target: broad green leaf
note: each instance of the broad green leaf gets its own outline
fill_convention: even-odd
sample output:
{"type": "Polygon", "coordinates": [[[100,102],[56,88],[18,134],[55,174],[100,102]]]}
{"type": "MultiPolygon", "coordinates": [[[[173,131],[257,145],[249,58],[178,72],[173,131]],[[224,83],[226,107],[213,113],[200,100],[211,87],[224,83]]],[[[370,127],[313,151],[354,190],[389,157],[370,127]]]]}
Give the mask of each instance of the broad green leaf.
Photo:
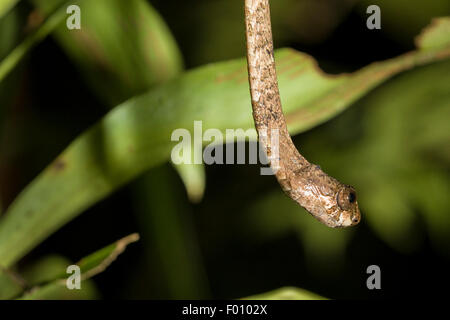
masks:
{"type": "MultiPolygon", "coordinates": [[[[0,263],[5,267],[10,267],[42,240],[96,202],[105,197],[149,168],[168,160],[174,143],[170,141],[171,133],[178,128],[192,129],[195,120],[203,120],[203,131],[209,128],[216,128],[223,131],[228,128],[253,129],[245,58],[209,65],[187,72],[181,76],[146,93],[123,103],[110,112],[99,122],[76,139],[16,198],[0,221],[0,263]]],[[[428,50],[419,50],[382,62],[372,64],[355,73],[330,76],[323,73],[311,57],[290,49],[278,50],[276,54],[277,69],[283,106],[290,132],[296,134],[330,119],[377,85],[399,72],[424,64],[449,58],[450,48],[444,45],[428,50]]]]}
{"type": "MultiPolygon", "coordinates": [[[[127,1],[125,6],[123,0],[97,0],[83,3],[82,7],[83,25],[81,30],[73,32],[64,28],[56,30],[55,34],[56,38],[68,55],[83,71],[86,80],[100,97],[110,105],[114,105],[149,89],[153,86],[171,79],[182,71],[182,61],[181,54],[173,37],[160,15],[146,2],[142,0],[127,1]]],[[[205,186],[205,175],[203,165],[174,165],[182,180],[185,185],[189,198],[194,202],[199,201],[202,197],[205,186]]],[[[37,1],[38,6],[49,10],[45,3],[37,1]]]]}
{"type": "MultiPolygon", "coordinates": [[[[168,28],[160,16],[146,1],[140,0],[127,1],[125,5],[124,0],[98,0],[83,3],[81,7],[82,17],[82,29],[76,32],[58,28],[54,34],[56,39],[70,58],[83,72],[84,77],[95,93],[105,101],[108,106],[112,106],[137,94],[148,90],[157,84],[163,83],[182,72],[181,54],[168,28]]],[[[167,182],[163,181],[156,182],[147,174],[149,181],[142,181],[141,187],[150,188],[157,183],[155,190],[159,193],[163,188],[168,197],[151,195],[135,187],[132,192],[141,196],[135,202],[140,204],[136,213],[148,222],[143,225],[142,232],[148,231],[149,245],[159,248],[169,246],[173,249],[160,256],[165,267],[160,272],[160,278],[166,279],[170,298],[191,297],[204,297],[206,291],[205,278],[197,268],[199,256],[190,246],[194,240],[187,224],[181,222],[187,217],[180,217],[177,210],[172,204],[177,202],[170,196],[174,193],[167,182]],[[165,212],[162,219],[151,219],[155,216],[159,217],[161,212],[165,212]],[[174,236],[184,240],[176,242],[174,236]],[[184,261],[180,270],[181,265],[177,264],[178,261],[184,261]],[[152,222],[148,223],[149,218],[152,222]]],[[[205,174],[203,165],[182,165],[174,165],[185,185],[190,200],[196,202],[201,200],[205,186],[205,174]]],[[[43,7],[45,3],[36,1],[36,6],[43,7]]]]}
{"type": "MultiPolygon", "coordinates": [[[[156,85],[171,79],[182,71],[182,61],[181,54],[170,31],[158,13],[146,2],[142,0],[127,1],[125,6],[123,0],[97,0],[83,3],[81,7],[82,19],[82,29],[75,31],[64,28],[57,29],[54,34],[57,40],[70,58],[80,67],[87,82],[100,97],[109,105],[113,106],[156,85]]],[[[201,200],[205,186],[205,175],[203,165],[174,165],[182,180],[185,185],[189,198],[195,202],[201,200]]],[[[35,1],[36,6],[48,13],[60,0],[48,2],[35,1]]]]}
{"type": "Polygon", "coordinates": [[[265,293],[260,294],[247,297],[241,299],[246,300],[326,300],[328,299],[321,296],[303,289],[292,287],[284,287],[279,289],[265,293]]]}

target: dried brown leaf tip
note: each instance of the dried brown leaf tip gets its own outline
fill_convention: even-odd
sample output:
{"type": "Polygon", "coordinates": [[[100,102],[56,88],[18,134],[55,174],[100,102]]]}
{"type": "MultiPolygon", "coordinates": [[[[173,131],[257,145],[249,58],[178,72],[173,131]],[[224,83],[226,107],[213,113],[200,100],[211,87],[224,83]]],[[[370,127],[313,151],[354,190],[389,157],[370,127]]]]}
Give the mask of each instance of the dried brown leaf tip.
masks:
{"type": "Polygon", "coordinates": [[[276,177],[285,193],[309,212],[317,219],[329,227],[345,227],[357,224],[361,218],[354,188],[341,183],[321,170],[319,166],[309,163],[296,149],[288,132],[284,115],[282,109],[275,66],[269,4],[269,0],[245,0],[245,14],[247,45],[247,57],[250,89],[254,119],[260,142],[264,148],[276,177]]]}

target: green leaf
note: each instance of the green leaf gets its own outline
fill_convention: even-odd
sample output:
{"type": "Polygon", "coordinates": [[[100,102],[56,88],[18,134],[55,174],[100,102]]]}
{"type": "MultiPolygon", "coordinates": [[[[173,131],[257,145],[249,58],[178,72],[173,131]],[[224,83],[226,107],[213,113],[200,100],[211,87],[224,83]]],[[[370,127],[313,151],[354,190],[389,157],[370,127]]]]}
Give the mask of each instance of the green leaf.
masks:
{"type": "Polygon", "coordinates": [[[99,273],[103,272],[120,254],[124,252],[124,251],[129,244],[135,242],[139,240],[139,236],[136,232],[119,240],[112,244],[97,251],[82,259],[76,264],[80,267],[82,275],[82,280],[88,279],[99,273]]]}
{"type": "Polygon", "coordinates": [[[31,265],[25,268],[21,275],[31,289],[27,290],[19,299],[34,300],[54,300],[56,299],[61,300],[68,299],[72,300],[77,299],[93,299],[98,298],[99,294],[94,284],[91,280],[83,281],[82,286],[80,290],[70,290],[67,288],[65,278],[69,276],[65,271],[68,266],[72,264],[70,261],[63,257],[52,255],[40,259],[31,265]]]}
{"type": "Polygon", "coordinates": [[[65,258],[60,256],[53,255],[46,256],[31,264],[25,267],[21,274],[14,273],[10,272],[0,273],[0,299],[13,299],[19,297],[22,293],[22,298],[33,299],[95,299],[98,295],[95,287],[91,281],[83,282],[82,290],[68,290],[64,280],[54,280],[69,276],[63,273],[71,263],[65,258]],[[5,283],[5,278],[10,281],[5,283]]]}
{"type": "Polygon", "coordinates": [[[247,297],[241,299],[246,300],[326,300],[328,299],[321,296],[303,289],[292,287],[284,287],[276,290],[265,293],[260,294],[247,297]]]}
{"type": "Polygon", "coordinates": [[[0,18],[4,16],[7,12],[8,13],[10,9],[16,5],[19,1],[20,0],[0,0],[0,18]]]}
{"type": "MultiPolygon", "coordinates": [[[[66,5],[62,5],[49,15],[45,21],[38,28],[38,29],[25,38],[22,43],[17,46],[11,53],[0,62],[0,82],[8,75],[21,60],[32,47],[41,41],[50,33],[56,28],[60,25],[66,16],[66,5]]],[[[71,1],[77,3],[77,0],[71,1]]]]}
{"type": "Polygon", "coordinates": [[[183,183],[186,189],[189,200],[194,203],[197,203],[201,201],[203,197],[206,185],[206,181],[205,164],[203,163],[199,164],[195,164],[194,158],[195,150],[193,143],[190,149],[190,158],[189,153],[183,154],[183,163],[178,163],[176,164],[172,162],[173,167],[175,168],[183,183]]]}
{"type": "Polygon", "coordinates": [[[24,283],[23,285],[22,279],[18,279],[15,274],[9,271],[0,268],[0,300],[11,299],[18,295],[22,292],[24,288],[24,283]]]}
{"type": "Polygon", "coordinates": [[[60,280],[45,285],[41,287],[36,288],[20,297],[19,300],[87,300],[96,299],[98,295],[96,288],[92,281],[87,281],[83,282],[82,288],[78,290],[78,289],[71,290],[67,289],[66,284],[64,280],[60,280]]]}
{"type": "Polygon", "coordinates": [[[50,33],[55,31],[55,35],[66,51],[81,67],[85,72],[89,74],[88,81],[105,100],[115,104],[146,90],[153,85],[171,78],[182,70],[182,58],[174,39],[164,22],[157,12],[143,0],[128,0],[125,6],[121,0],[74,1],[54,0],[52,1],[36,1],[36,5],[49,17],[45,21],[36,31],[31,34],[0,63],[0,81],[13,69],[33,46],[44,39],[50,33]],[[82,30],[70,30],[60,23],[67,17],[66,9],[69,4],[79,4],[82,11],[82,30]]]}
{"type": "MultiPolygon", "coordinates": [[[[170,31],[158,13],[146,2],[142,0],[130,0],[124,5],[123,0],[97,0],[83,3],[81,7],[82,17],[82,30],[73,31],[63,28],[57,29],[54,34],[57,40],[67,54],[82,71],[85,79],[99,97],[112,106],[146,90],[157,84],[164,82],[179,74],[182,70],[182,62],[181,53],[170,31]]],[[[190,201],[197,202],[201,200],[205,186],[205,175],[203,165],[174,165],[186,188],[190,201]]],[[[36,6],[47,13],[56,6],[55,2],[49,2],[35,1],[36,6]]]]}
{"type": "MultiPolygon", "coordinates": [[[[163,83],[177,75],[182,71],[182,60],[181,53],[170,31],[159,14],[144,0],[129,0],[125,6],[123,0],[97,0],[83,3],[82,8],[82,29],[74,32],[65,28],[56,29],[55,37],[67,54],[81,69],[87,82],[102,99],[112,106],[137,94],[144,92],[157,84],[163,83]]],[[[190,200],[196,202],[201,200],[205,186],[204,165],[174,165],[185,186],[190,200]]],[[[36,1],[37,6],[47,12],[55,5],[48,2],[36,1]]]]}
{"type": "MultiPolygon", "coordinates": [[[[171,133],[178,128],[192,129],[194,120],[203,120],[203,130],[214,128],[224,131],[229,128],[253,129],[245,58],[209,65],[193,70],[140,96],[127,101],[110,112],[99,122],[76,139],[16,198],[0,221],[0,260],[4,267],[10,267],[46,237],[96,202],[105,197],[149,168],[168,160],[174,143],[170,141],[171,133]]],[[[350,104],[393,75],[416,66],[448,58],[450,54],[450,48],[446,46],[416,51],[385,61],[372,64],[355,73],[330,76],[321,72],[311,57],[290,49],[278,50],[276,54],[278,75],[283,106],[290,132],[295,134],[328,120],[347,108],[350,104]]]]}
{"type": "Polygon", "coordinates": [[[21,25],[18,13],[16,11],[12,11],[11,13],[0,19],[0,59],[2,59],[6,56],[9,51],[13,49],[19,35],[19,29],[21,25]]]}
{"type": "Polygon", "coordinates": [[[206,181],[205,164],[173,164],[174,167],[178,173],[186,189],[189,200],[194,203],[199,203],[202,199],[205,191],[206,185],[206,181]]]}
{"type": "Polygon", "coordinates": [[[80,267],[81,273],[82,286],[81,290],[69,290],[66,286],[66,279],[68,276],[65,269],[72,264],[65,259],[58,256],[49,256],[40,260],[32,266],[27,268],[22,274],[28,286],[33,286],[19,299],[91,299],[96,297],[97,293],[93,284],[87,280],[105,270],[126,248],[131,243],[136,242],[139,238],[139,234],[132,234],[85,257],[75,264],[80,267]]]}
{"type": "Polygon", "coordinates": [[[29,287],[37,286],[43,284],[50,282],[56,279],[67,277],[65,271],[67,267],[72,264],[67,258],[57,255],[49,255],[41,258],[31,264],[26,266],[23,271],[20,271],[20,275],[26,282],[29,287]]]}
{"type": "Polygon", "coordinates": [[[442,47],[443,45],[450,46],[450,37],[447,35],[450,34],[450,19],[444,17],[442,18],[437,18],[433,19],[432,23],[426,28],[423,31],[416,39],[416,47],[423,49],[428,49],[436,47],[442,47]]]}
{"type": "MultiPolygon", "coordinates": [[[[169,29],[159,14],[144,0],[97,0],[80,2],[81,16],[81,30],[69,30],[65,28],[59,28],[55,30],[54,35],[56,39],[70,58],[77,64],[83,73],[87,82],[104,101],[113,106],[135,95],[143,93],[155,85],[170,79],[182,71],[183,67],[181,54],[169,29]]],[[[39,1],[33,1],[37,7],[47,13],[55,6],[55,2],[39,1]]]]}
{"type": "MultiPolygon", "coordinates": [[[[95,93],[109,105],[113,105],[172,78],[182,71],[181,54],[168,28],[160,16],[146,1],[140,0],[127,1],[125,5],[124,0],[98,0],[83,3],[81,7],[82,17],[82,29],[74,32],[60,28],[54,34],[56,39],[73,62],[82,70],[84,77],[95,93]]],[[[188,245],[192,238],[187,225],[177,221],[185,221],[173,207],[173,199],[162,196],[151,196],[137,188],[133,191],[142,197],[134,201],[141,204],[137,212],[145,216],[145,221],[164,212],[164,218],[145,224],[142,229],[149,230],[150,244],[160,248],[172,243],[174,253],[161,255],[164,267],[159,278],[167,278],[167,284],[172,298],[191,296],[204,296],[204,278],[197,274],[195,265],[198,258],[188,245]],[[171,263],[180,259],[184,261],[183,272],[179,272],[177,264],[171,263]],[[169,241],[168,232],[184,240],[181,242],[169,241]]],[[[201,200],[205,186],[205,174],[203,165],[174,165],[185,185],[190,201],[197,202],[201,200]]],[[[161,181],[156,188],[156,192],[166,189],[167,194],[172,194],[169,185],[161,181]]],[[[48,12],[47,2],[34,1],[37,6],[48,12]]],[[[147,178],[151,181],[143,182],[145,190],[153,185],[151,177],[147,178]]]]}

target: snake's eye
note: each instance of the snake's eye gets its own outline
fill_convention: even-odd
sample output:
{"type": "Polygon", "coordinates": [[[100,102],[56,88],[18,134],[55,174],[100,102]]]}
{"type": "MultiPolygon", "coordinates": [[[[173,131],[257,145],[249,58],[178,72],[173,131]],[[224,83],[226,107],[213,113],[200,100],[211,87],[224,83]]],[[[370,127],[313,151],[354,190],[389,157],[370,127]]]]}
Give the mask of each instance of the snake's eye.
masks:
{"type": "Polygon", "coordinates": [[[356,202],[356,193],[352,187],[350,187],[346,186],[339,191],[337,195],[337,202],[339,206],[342,210],[350,210],[355,202],[356,202]]]}
{"type": "Polygon", "coordinates": [[[350,203],[354,203],[356,200],[356,193],[354,191],[350,191],[348,195],[348,200],[350,203]]]}

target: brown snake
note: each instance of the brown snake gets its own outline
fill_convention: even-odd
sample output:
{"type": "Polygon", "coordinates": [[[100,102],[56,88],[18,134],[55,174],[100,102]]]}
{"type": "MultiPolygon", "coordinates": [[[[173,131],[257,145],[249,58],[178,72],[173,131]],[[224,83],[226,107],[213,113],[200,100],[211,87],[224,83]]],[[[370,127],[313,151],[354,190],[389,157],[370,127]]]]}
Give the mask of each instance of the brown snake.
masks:
{"type": "Polygon", "coordinates": [[[270,16],[269,0],[245,0],[245,12],[248,70],[254,121],[260,141],[266,152],[272,168],[280,185],[286,194],[308,211],[317,219],[329,227],[347,227],[359,223],[361,217],[354,188],[341,183],[321,170],[319,166],[310,163],[298,152],[290,137],[282,110],[275,66],[270,16]]]}

